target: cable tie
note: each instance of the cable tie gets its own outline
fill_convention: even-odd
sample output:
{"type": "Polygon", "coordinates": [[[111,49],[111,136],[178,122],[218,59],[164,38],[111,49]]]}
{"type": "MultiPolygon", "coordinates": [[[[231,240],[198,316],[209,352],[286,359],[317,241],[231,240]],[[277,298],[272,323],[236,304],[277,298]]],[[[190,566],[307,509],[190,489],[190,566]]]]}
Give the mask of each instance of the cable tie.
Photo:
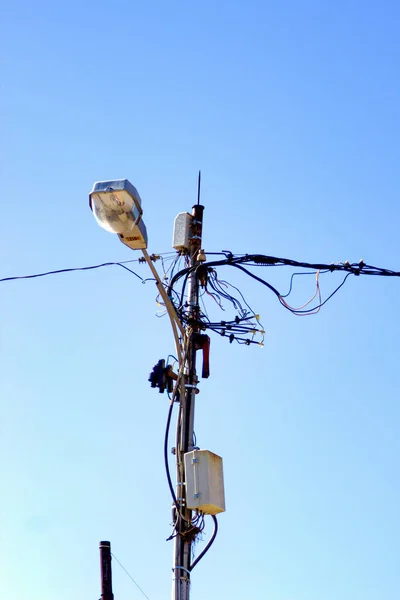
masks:
{"type": "Polygon", "coordinates": [[[189,570],[182,566],[176,566],[171,570],[174,571],[176,569],[180,569],[186,571],[189,575],[190,577],[190,572],[189,570]]]}

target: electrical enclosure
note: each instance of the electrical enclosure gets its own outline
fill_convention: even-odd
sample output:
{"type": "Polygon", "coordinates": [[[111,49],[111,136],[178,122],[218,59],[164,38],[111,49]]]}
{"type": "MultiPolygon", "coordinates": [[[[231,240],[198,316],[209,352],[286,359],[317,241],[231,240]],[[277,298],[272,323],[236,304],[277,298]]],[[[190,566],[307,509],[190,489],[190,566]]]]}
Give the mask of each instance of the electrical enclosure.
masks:
{"type": "Polygon", "coordinates": [[[206,514],[215,515],[225,511],[225,501],[223,475],[223,466],[221,457],[207,450],[195,450],[184,455],[184,461],[186,484],[186,504],[188,509],[196,509],[206,514]]]}
{"type": "Polygon", "coordinates": [[[178,214],[175,218],[174,223],[173,240],[172,244],[173,248],[179,252],[184,251],[189,251],[190,246],[189,241],[190,233],[190,229],[193,217],[188,212],[184,212],[178,214]]]}

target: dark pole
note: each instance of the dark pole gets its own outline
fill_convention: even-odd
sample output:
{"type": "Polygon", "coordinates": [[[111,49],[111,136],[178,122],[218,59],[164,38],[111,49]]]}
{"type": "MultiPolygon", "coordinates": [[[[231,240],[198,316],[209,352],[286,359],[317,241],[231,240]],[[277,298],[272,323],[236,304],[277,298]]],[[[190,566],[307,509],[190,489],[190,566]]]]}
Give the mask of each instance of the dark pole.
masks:
{"type": "Polygon", "coordinates": [[[99,545],[100,553],[101,584],[101,600],[113,600],[114,598],[112,590],[112,579],[111,556],[111,546],[109,541],[101,541],[99,545]]]}

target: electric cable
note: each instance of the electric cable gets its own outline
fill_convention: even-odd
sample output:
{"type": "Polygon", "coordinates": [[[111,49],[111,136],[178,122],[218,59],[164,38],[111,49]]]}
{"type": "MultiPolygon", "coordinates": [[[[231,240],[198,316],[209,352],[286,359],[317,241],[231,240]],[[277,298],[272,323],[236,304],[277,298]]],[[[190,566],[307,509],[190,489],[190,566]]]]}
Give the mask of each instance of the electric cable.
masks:
{"type": "Polygon", "coordinates": [[[11,281],[15,280],[28,279],[38,278],[46,276],[51,275],[69,272],[93,270],[96,269],[109,266],[120,266],[128,271],[133,274],[143,282],[144,280],[142,277],[132,270],[125,266],[125,263],[134,262],[139,262],[137,261],[125,261],[123,262],[109,262],[90,266],[82,267],[61,269],[29,275],[8,277],[0,279],[0,282],[11,281]]]}
{"type": "MultiPolygon", "coordinates": [[[[184,354],[181,359],[176,382],[170,401],[167,417],[164,439],[164,462],[167,480],[173,501],[176,508],[181,517],[180,509],[175,492],[170,472],[168,458],[168,445],[169,433],[173,409],[175,401],[179,388],[182,384],[183,380],[183,372],[184,366],[187,356],[188,349],[187,344],[187,338],[185,338],[184,354]]],[[[178,453],[178,446],[176,446],[176,453],[178,453]]]]}
{"type": "MultiPolygon", "coordinates": [[[[296,272],[291,275],[290,282],[289,290],[286,294],[282,295],[281,294],[281,298],[285,298],[289,296],[291,294],[293,282],[295,276],[306,275],[315,275],[315,271],[309,271],[307,272],[296,272]]],[[[329,272],[329,270],[323,270],[325,271],[320,271],[322,275],[323,274],[329,272]]]]}
{"type": "Polygon", "coordinates": [[[174,397],[172,397],[170,401],[167,417],[166,427],[164,439],[164,461],[167,479],[168,484],[170,491],[174,504],[178,511],[178,505],[176,496],[174,488],[171,477],[168,460],[168,444],[169,432],[174,403],[174,397]]]}
{"type": "Polygon", "coordinates": [[[298,315],[310,313],[315,309],[319,309],[327,303],[339,290],[345,283],[347,279],[352,273],[350,272],[348,273],[347,273],[340,285],[321,303],[312,309],[306,310],[299,310],[297,311],[290,308],[289,308],[283,304],[283,306],[289,310],[294,314],[298,314],[298,315]]]}
{"type": "Polygon", "coordinates": [[[297,308],[290,307],[288,303],[284,299],[281,295],[280,298],[280,302],[287,308],[296,314],[302,313],[300,311],[310,304],[315,298],[318,294],[319,300],[319,306],[315,307],[315,309],[310,309],[313,311],[306,314],[315,314],[320,311],[321,299],[321,294],[319,285],[319,281],[320,269],[316,273],[316,289],[314,294],[306,303],[301,306],[297,308]]]}
{"type": "Polygon", "coordinates": [[[191,572],[195,567],[209,550],[215,540],[216,536],[218,532],[218,523],[217,519],[215,515],[211,515],[212,518],[214,523],[214,530],[212,535],[207,545],[191,565],[189,569],[191,572]]]}

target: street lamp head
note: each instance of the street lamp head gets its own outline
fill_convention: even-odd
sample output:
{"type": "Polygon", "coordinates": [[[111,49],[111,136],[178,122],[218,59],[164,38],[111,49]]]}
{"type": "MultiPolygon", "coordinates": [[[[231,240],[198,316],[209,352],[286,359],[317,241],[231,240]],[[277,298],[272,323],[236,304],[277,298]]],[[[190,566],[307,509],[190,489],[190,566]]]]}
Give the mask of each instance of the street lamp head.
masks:
{"type": "Polygon", "coordinates": [[[126,179],[121,180],[105,181],[95,183],[89,197],[89,203],[96,220],[101,227],[112,233],[117,233],[122,242],[133,249],[145,249],[147,246],[147,235],[146,228],[141,218],[142,214],[141,200],[139,194],[134,186],[126,179]]]}

